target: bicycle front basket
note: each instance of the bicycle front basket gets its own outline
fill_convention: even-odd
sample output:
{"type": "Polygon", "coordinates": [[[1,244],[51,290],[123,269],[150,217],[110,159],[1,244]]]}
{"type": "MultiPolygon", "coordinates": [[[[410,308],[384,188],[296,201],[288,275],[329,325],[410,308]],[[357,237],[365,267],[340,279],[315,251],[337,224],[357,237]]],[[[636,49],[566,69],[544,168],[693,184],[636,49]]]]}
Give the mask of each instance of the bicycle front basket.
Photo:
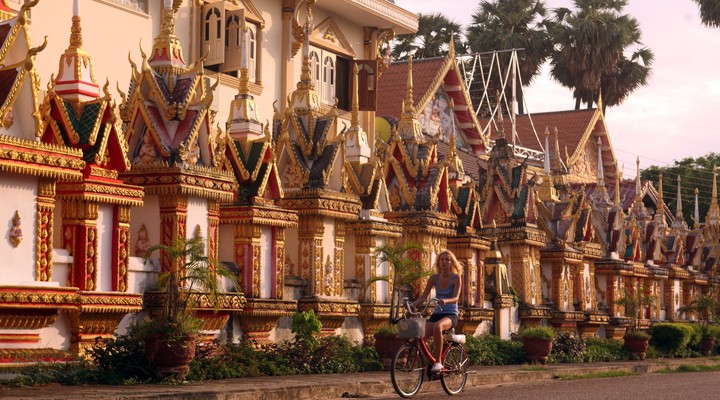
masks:
{"type": "Polygon", "coordinates": [[[403,339],[417,338],[421,338],[425,336],[425,328],[426,318],[404,318],[399,321],[397,325],[398,331],[397,337],[403,339]]]}

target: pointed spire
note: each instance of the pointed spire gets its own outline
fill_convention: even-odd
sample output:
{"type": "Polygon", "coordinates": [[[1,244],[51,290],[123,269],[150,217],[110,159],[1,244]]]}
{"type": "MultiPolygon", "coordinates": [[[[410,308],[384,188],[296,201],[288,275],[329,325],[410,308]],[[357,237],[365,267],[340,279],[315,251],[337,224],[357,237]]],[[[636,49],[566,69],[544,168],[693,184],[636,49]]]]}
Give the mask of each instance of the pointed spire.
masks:
{"type": "Polygon", "coordinates": [[[454,58],[455,56],[456,51],[454,43],[454,32],[451,32],[449,45],[448,56],[446,57],[450,58],[454,58]]]}
{"type": "Polygon", "coordinates": [[[662,212],[661,206],[664,206],[663,193],[663,174],[661,171],[658,178],[658,207],[662,212]]]}
{"type": "Polygon", "coordinates": [[[706,215],[706,225],[714,226],[717,227],[720,223],[720,208],[717,201],[717,169],[716,165],[713,165],[713,178],[711,198],[711,202],[708,211],[706,215]]]}
{"type": "Polygon", "coordinates": [[[406,94],[405,98],[403,102],[403,114],[415,114],[415,109],[413,101],[413,85],[412,62],[412,55],[408,55],[408,64],[407,71],[408,69],[406,84],[406,94]]]}
{"type": "Polygon", "coordinates": [[[603,187],[605,186],[604,179],[603,162],[602,157],[602,141],[600,137],[598,135],[597,142],[598,154],[597,167],[597,171],[598,187],[603,187]]]}
{"type": "Polygon", "coordinates": [[[699,206],[699,202],[698,198],[699,192],[698,188],[696,187],[694,192],[695,196],[695,204],[693,222],[694,220],[693,228],[695,229],[699,228],[700,224],[699,206]]]}
{"type": "Polygon", "coordinates": [[[416,109],[413,102],[413,87],[412,64],[412,56],[408,54],[408,69],[406,95],[403,101],[403,110],[400,121],[398,124],[398,133],[402,138],[407,140],[409,139],[414,140],[417,142],[425,142],[421,126],[415,115],[416,109]]]}
{"type": "Polygon", "coordinates": [[[359,118],[359,98],[358,75],[358,64],[353,62],[352,81],[352,87],[353,89],[352,93],[351,116],[351,127],[359,127],[360,123],[359,118]]]}
{"type": "Polygon", "coordinates": [[[172,0],[164,0],[164,4],[162,12],[160,33],[155,39],[151,56],[148,61],[151,66],[155,68],[168,69],[174,70],[179,69],[185,69],[187,65],[183,57],[182,48],[179,40],[175,33],[175,13],[172,0]]]}
{"type": "Polygon", "coordinates": [[[604,176],[603,164],[602,157],[602,140],[598,135],[597,142],[598,153],[597,166],[597,186],[593,195],[593,202],[597,207],[604,208],[608,207],[612,205],[605,187],[604,176]]]}
{"type": "Polygon", "coordinates": [[[538,192],[538,197],[541,201],[548,202],[553,202],[558,201],[556,188],[555,189],[552,175],[550,167],[550,159],[549,136],[549,130],[546,125],[545,134],[545,150],[543,167],[544,171],[544,176],[538,192]]]}
{"type": "Polygon", "coordinates": [[[683,213],[682,208],[681,187],[681,179],[680,175],[678,175],[677,180],[678,185],[677,186],[677,199],[676,216],[682,218],[683,213]]]}
{"type": "Polygon", "coordinates": [[[716,165],[713,165],[713,180],[712,187],[711,200],[711,204],[717,204],[717,169],[716,165]]]}
{"type": "Polygon", "coordinates": [[[100,89],[95,80],[91,56],[82,48],[82,36],[80,10],[79,0],[74,0],[72,22],[69,46],[61,56],[60,59],[58,76],[55,82],[55,92],[60,96],[68,100],[83,101],[95,100],[99,97],[100,89]]]}
{"type": "Polygon", "coordinates": [[[366,132],[365,133],[360,124],[359,111],[358,63],[353,63],[352,79],[353,77],[352,86],[351,125],[347,130],[345,134],[346,157],[348,161],[356,163],[366,163],[370,158],[372,151],[369,145],[366,132]]]}
{"type": "Polygon", "coordinates": [[[248,60],[249,57],[248,52],[248,45],[247,30],[245,20],[243,19],[240,29],[240,37],[241,41],[240,52],[240,63],[239,90],[239,94],[250,94],[249,87],[248,60]]]}
{"type": "Polygon", "coordinates": [[[559,135],[557,127],[556,126],[554,131],[555,135],[555,160],[554,167],[557,172],[561,172],[562,170],[562,163],[560,154],[559,139],[559,135]]]}
{"type": "Polygon", "coordinates": [[[545,174],[550,176],[550,159],[549,138],[549,128],[550,127],[546,126],[545,131],[545,146],[544,163],[543,165],[545,174]]]}
{"type": "Polygon", "coordinates": [[[640,171],[640,164],[639,155],[636,160],[636,191],[635,202],[640,202],[642,201],[641,196],[641,192],[640,171]]]}
{"type": "Polygon", "coordinates": [[[620,182],[622,178],[622,172],[618,169],[617,162],[615,162],[615,168],[616,172],[615,177],[615,194],[614,205],[617,209],[620,205],[620,182]]]}

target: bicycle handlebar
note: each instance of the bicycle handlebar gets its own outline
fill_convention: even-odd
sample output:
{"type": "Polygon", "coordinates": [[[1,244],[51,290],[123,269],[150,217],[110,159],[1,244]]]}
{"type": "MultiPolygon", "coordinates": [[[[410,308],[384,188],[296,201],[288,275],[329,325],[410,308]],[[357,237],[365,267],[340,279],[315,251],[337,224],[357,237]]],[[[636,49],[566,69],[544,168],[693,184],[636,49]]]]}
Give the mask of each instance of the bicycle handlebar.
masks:
{"type": "Polygon", "coordinates": [[[434,306],[438,304],[439,299],[435,298],[431,298],[426,302],[424,307],[422,311],[418,311],[415,307],[413,303],[411,303],[407,297],[403,298],[407,312],[407,314],[411,315],[415,317],[419,317],[426,313],[427,309],[429,308],[432,303],[434,306]]]}

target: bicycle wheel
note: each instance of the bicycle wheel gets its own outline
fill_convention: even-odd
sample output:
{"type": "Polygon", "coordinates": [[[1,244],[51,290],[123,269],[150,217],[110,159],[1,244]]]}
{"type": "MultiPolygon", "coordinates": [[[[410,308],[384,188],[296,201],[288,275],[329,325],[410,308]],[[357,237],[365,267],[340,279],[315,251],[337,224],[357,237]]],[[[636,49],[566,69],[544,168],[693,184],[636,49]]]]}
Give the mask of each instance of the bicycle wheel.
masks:
{"type": "Polygon", "coordinates": [[[455,395],[462,391],[466,383],[467,377],[467,370],[469,366],[469,358],[465,349],[461,345],[455,344],[451,344],[445,356],[443,367],[444,365],[444,370],[441,376],[441,383],[443,388],[448,395],[455,395]]]}
{"type": "Polygon", "coordinates": [[[424,361],[421,353],[419,349],[415,344],[409,343],[405,343],[398,349],[393,358],[391,369],[391,379],[394,389],[401,397],[406,398],[412,397],[418,393],[422,384],[424,377],[424,361]]]}

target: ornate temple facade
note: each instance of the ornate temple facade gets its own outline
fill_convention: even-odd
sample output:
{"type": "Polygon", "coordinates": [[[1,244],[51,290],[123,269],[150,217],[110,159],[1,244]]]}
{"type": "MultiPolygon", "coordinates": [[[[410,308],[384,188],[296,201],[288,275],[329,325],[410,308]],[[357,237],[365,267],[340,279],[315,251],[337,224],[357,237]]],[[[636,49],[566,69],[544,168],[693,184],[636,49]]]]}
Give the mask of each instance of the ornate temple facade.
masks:
{"type": "Polygon", "coordinates": [[[643,327],[658,321],[695,321],[699,316],[681,309],[720,284],[716,272],[720,249],[720,211],[715,178],[709,215],[694,215],[692,227],[684,222],[682,203],[673,211],[666,206],[668,187],[621,179],[601,109],[534,114],[534,126],[547,127],[544,137],[529,132],[529,117],[477,119],[451,44],[447,58],[390,61],[384,50],[395,35],[417,30],[417,16],[385,0],[170,0],[156,1],[74,0],[3,0],[0,5],[0,189],[2,195],[0,255],[0,365],[41,360],[65,360],[80,355],[98,338],[123,332],[140,312],[151,315],[161,301],[153,290],[158,274],[182,267],[163,257],[144,259],[145,251],[154,244],[170,244],[177,237],[203,237],[207,254],[237,271],[239,289],[197,309],[206,339],[272,341],[290,338],[289,316],[296,311],[313,310],[322,321],[324,334],[345,334],[357,341],[368,337],[387,321],[389,310],[388,283],[367,281],[391,274],[391,267],[379,261],[375,250],[384,245],[415,242],[423,247],[415,256],[428,271],[441,251],[450,248],[463,264],[460,329],[467,334],[493,333],[506,338],[522,325],[548,324],[585,336],[620,337],[630,320],[615,301],[625,292],[648,292],[656,301],[641,311],[643,327]],[[511,131],[522,144],[543,157],[519,156],[511,131]]]}

